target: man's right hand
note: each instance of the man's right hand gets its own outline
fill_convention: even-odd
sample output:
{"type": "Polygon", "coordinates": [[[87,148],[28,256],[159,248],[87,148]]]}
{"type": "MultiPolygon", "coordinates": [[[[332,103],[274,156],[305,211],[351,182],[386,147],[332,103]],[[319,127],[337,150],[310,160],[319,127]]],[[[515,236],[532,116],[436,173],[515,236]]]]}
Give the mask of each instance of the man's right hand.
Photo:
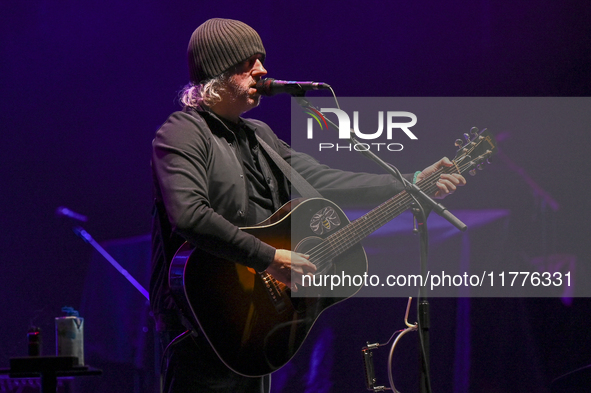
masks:
{"type": "Polygon", "coordinates": [[[277,249],[273,261],[266,271],[279,281],[290,287],[292,291],[297,292],[297,284],[302,284],[302,275],[310,275],[316,271],[316,267],[313,263],[309,261],[309,256],[307,255],[283,249],[277,249]],[[295,273],[292,277],[292,272],[295,273]]]}

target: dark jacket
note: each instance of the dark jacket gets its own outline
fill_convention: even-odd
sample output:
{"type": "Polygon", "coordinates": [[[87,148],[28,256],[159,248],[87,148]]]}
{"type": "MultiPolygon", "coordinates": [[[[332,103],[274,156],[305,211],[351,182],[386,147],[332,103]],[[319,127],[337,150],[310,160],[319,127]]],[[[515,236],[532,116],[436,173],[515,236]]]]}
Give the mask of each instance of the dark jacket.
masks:
{"type": "MultiPolygon", "coordinates": [[[[248,196],[247,179],[234,134],[213,113],[189,108],[173,113],[157,132],[153,144],[152,168],[154,177],[155,201],[152,248],[152,277],[150,287],[150,295],[152,306],[157,317],[175,309],[167,284],[168,267],[175,252],[185,240],[214,255],[246,265],[260,271],[266,269],[273,259],[276,249],[249,234],[240,230],[240,226],[257,224],[247,222],[248,196]]],[[[308,155],[293,151],[285,142],[281,141],[265,123],[255,120],[243,120],[247,126],[268,144],[326,198],[338,203],[361,200],[378,204],[402,190],[401,185],[389,175],[378,175],[340,171],[320,164],[308,155]]],[[[263,174],[270,187],[275,210],[288,201],[290,194],[288,182],[272,161],[259,148],[258,153],[263,174]]]]}

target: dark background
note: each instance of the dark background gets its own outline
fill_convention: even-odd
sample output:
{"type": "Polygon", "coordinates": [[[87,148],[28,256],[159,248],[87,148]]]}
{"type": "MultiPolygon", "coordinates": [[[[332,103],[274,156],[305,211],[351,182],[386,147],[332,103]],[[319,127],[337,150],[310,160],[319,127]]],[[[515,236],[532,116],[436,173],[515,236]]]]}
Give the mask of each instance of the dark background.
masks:
{"type": "MultiPolygon", "coordinates": [[[[3,1],[0,6],[0,117],[1,121],[0,186],[0,366],[7,365],[9,358],[26,354],[26,329],[32,322],[45,328],[45,353],[53,353],[53,319],[63,305],[80,306],[92,250],[70,231],[70,224],[55,217],[55,208],[63,205],[90,217],[85,227],[99,242],[148,234],[151,221],[150,143],[155,130],[177,107],[177,93],[187,81],[186,48],[192,30],[211,16],[243,20],[259,32],[266,48],[269,77],[330,82],[339,96],[516,96],[589,96],[591,92],[591,7],[587,1],[525,1],[389,2],[370,0],[359,2],[281,2],[111,1],[3,1]]],[[[514,224],[513,254],[536,256],[573,254],[581,266],[589,264],[589,205],[587,198],[589,123],[557,129],[510,131],[502,145],[503,152],[522,170],[520,175],[502,160],[446,203],[451,209],[510,209],[514,224]],[[525,173],[560,204],[559,211],[552,211],[523,179],[525,173]],[[540,223],[551,223],[543,232],[540,223]]],[[[476,371],[470,376],[471,392],[545,390],[553,378],[591,362],[591,343],[588,337],[590,299],[580,298],[565,303],[557,299],[478,299],[472,303],[472,332],[484,327],[477,319],[510,304],[496,321],[495,333],[472,353],[472,363],[486,364],[492,384],[484,384],[476,371]],[[485,349],[500,342],[518,346],[524,342],[510,337],[517,315],[530,352],[513,367],[498,367],[513,355],[485,349]]],[[[466,129],[440,135],[433,129],[434,144],[422,139],[423,154],[407,158],[397,165],[406,172],[422,168],[451,151],[453,140],[466,129]]],[[[267,121],[282,138],[289,139],[289,96],[268,98],[248,115],[267,121]]],[[[334,313],[342,316],[368,306],[352,300],[334,313]]],[[[115,284],[104,282],[105,293],[115,284]]],[[[363,390],[362,382],[350,390],[363,390]]],[[[373,310],[380,314],[380,301],[373,310]]]]}

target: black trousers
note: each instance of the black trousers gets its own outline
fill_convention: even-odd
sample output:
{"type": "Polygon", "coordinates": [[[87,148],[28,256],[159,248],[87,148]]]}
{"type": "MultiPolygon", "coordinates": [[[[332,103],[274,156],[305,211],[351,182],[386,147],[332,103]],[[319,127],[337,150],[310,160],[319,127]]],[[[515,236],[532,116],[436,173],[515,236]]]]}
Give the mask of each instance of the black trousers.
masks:
{"type": "MultiPolygon", "coordinates": [[[[259,377],[245,377],[235,373],[224,365],[201,332],[198,336],[190,335],[177,342],[172,344],[165,354],[163,376],[163,393],[225,393],[229,392],[236,393],[268,393],[270,389],[270,375],[259,377]]],[[[162,350],[176,337],[183,332],[177,331],[168,331],[160,333],[160,338],[162,350]]]]}

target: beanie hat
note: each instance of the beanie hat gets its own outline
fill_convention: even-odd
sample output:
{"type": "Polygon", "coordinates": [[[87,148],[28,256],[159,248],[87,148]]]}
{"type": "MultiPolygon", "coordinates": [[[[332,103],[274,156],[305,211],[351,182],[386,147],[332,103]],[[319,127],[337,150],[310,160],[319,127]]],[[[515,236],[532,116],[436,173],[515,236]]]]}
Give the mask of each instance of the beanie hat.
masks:
{"type": "Polygon", "coordinates": [[[232,67],[256,54],[263,54],[263,59],[266,54],[260,37],[256,31],[244,23],[236,20],[215,18],[206,21],[193,32],[188,47],[188,60],[191,83],[198,84],[203,81],[220,75],[232,67]]]}

